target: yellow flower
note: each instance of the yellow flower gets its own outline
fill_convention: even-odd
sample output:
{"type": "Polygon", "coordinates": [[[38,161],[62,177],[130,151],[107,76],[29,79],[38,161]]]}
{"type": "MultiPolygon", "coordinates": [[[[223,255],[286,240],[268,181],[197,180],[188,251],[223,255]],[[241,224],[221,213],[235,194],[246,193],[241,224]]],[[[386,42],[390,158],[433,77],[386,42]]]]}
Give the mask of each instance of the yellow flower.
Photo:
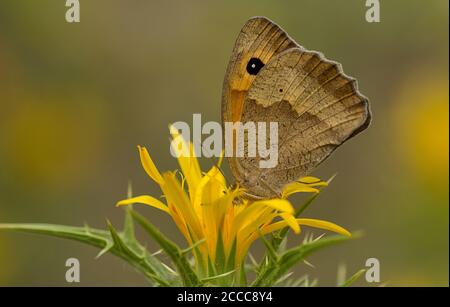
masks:
{"type": "Polygon", "coordinates": [[[177,132],[171,126],[171,133],[177,141],[178,148],[172,148],[179,156],[178,160],[181,170],[181,180],[177,177],[177,172],[170,172],[160,173],[151,158],[146,148],[138,146],[141,163],[148,176],[159,185],[163,193],[165,201],[147,195],[139,196],[120,201],[116,204],[119,206],[137,203],[148,205],[163,211],[170,215],[190,246],[198,252],[194,254],[196,258],[196,262],[204,271],[220,257],[227,264],[232,263],[237,269],[244,260],[252,243],[261,236],[289,227],[297,234],[301,232],[301,226],[310,226],[335,232],[343,235],[350,236],[349,232],[343,228],[330,222],[315,219],[295,218],[293,205],[286,199],[289,195],[301,192],[318,193],[321,186],[327,186],[326,182],[313,177],[305,177],[285,187],[282,198],[251,201],[244,198],[242,189],[228,187],[225,179],[220,169],[222,159],[206,173],[202,173],[198,162],[193,151],[193,144],[187,144],[177,132]]]}

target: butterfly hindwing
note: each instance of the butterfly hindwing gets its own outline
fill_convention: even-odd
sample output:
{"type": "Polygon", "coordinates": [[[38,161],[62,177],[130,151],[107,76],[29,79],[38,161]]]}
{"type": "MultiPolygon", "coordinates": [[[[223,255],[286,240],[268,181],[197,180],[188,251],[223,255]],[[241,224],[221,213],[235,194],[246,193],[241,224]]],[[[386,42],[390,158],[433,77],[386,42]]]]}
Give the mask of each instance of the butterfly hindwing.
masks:
{"type": "Polygon", "coordinates": [[[325,59],[321,54],[297,48],[293,48],[276,56],[263,68],[255,79],[245,99],[241,119],[243,123],[252,122],[274,122],[278,122],[278,164],[273,168],[260,169],[259,158],[235,158],[238,171],[237,180],[252,193],[261,196],[271,196],[275,193],[280,193],[283,186],[308,174],[332,153],[341,144],[364,129],[370,123],[370,113],[367,99],[358,92],[356,81],[343,73],[339,64],[325,59]]]}

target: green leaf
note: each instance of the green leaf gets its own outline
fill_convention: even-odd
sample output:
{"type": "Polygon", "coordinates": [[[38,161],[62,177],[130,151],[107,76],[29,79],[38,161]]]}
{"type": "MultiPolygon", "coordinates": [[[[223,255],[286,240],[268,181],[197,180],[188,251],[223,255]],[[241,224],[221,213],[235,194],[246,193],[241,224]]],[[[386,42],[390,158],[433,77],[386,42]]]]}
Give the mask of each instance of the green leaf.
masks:
{"type": "Polygon", "coordinates": [[[213,276],[217,275],[214,265],[210,257],[208,257],[208,276],[213,276]]]}
{"type": "Polygon", "coordinates": [[[226,271],[234,271],[235,273],[235,274],[226,277],[224,281],[225,285],[230,286],[234,286],[236,281],[239,278],[236,275],[236,270],[235,263],[237,247],[237,238],[234,238],[229,254],[227,255],[226,264],[226,271]]]}
{"type": "MultiPolygon", "coordinates": [[[[155,279],[161,286],[168,286],[175,283],[174,274],[156,258],[150,254],[134,239],[129,245],[125,241],[126,235],[118,233],[110,222],[106,221],[114,244],[114,248],[118,250],[119,252],[133,263],[146,268],[146,273],[151,279],[155,279]]],[[[129,236],[127,240],[131,240],[129,236]]]]}
{"type": "Polygon", "coordinates": [[[205,239],[201,239],[182,251],[183,254],[187,254],[191,252],[191,251],[195,251],[196,248],[200,245],[205,243],[206,241],[205,239]]]}
{"type": "MultiPolygon", "coordinates": [[[[260,230],[260,237],[264,244],[266,248],[267,260],[268,258],[269,262],[276,264],[278,261],[278,257],[276,252],[273,246],[265,237],[260,230]]],[[[271,263],[267,264],[270,265],[270,264],[271,263]]]]}
{"type": "MultiPolygon", "coordinates": [[[[133,218],[131,214],[132,209],[133,211],[133,205],[129,205],[125,207],[125,217],[123,233],[124,235],[124,240],[131,243],[135,243],[136,242],[135,233],[134,223],[133,218]]],[[[133,197],[132,188],[131,182],[128,183],[127,198],[129,199],[133,197]]]]}
{"type": "Polygon", "coordinates": [[[133,258],[136,257],[138,259],[142,259],[139,257],[126,245],[109,220],[107,220],[107,225],[114,243],[114,247],[120,251],[120,252],[125,254],[133,258]]]}
{"type": "MultiPolygon", "coordinates": [[[[180,277],[173,273],[173,269],[169,268],[156,257],[145,249],[135,237],[135,231],[134,222],[132,214],[133,209],[132,204],[124,208],[125,212],[125,218],[123,232],[117,235],[122,239],[124,244],[134,253],[138,255],[144,255],[148,266],[157,274],[159,281],[164,280],[170,283],[171,286],[182,285],[180,277]]],[[[128,195],[130,199],[132,196],[131,192],[131,188],[129,188],[128,195]]]]}
{"type": "Polygon", "coordinates": [[[81,242],[99,248],[105,248],[112,241],[107,231],[92,229],[87,226],[83,227],[77,227],[49,224],[38,224],[18,223],[16,224],[0,224],[0,230],[7,230],[49,235],[51,236],[69,239],[81,242]]]}
{"type": "Polygon", "coordinates": [[[242,288],[243,287],[247,286],[247,279],[245,266],[244,261],[243,261],[240,267],[239,272],[239,284],[242,288]]]}
{"type": "Polygon", "coordinates": [[[224,248],[223,240],[221,231],[219,229],[216,245],[215,261],[215,265],[216,271],[220,274],[221,274],[226,271],[225,270],[225,263],[226,259],[225,255],[224,248]]]}
{"type": "Polygon", "coordinates": [[[271,265],[267,265],[267,257],[265,257],[262,262],[259,266],[255,280],[253,281],[252,286],[257,287],[261,286],[270,285],[266,280],[272,273],[273,275],[273,271],[276,271],[277,267],[277,263],[271,265]]]}
{"type": "Polygon", "coordinates": [[[126,244],[119,233],[109,224],[110,232],[104,230],[92,229],[87,226],[83,227],[77,227],[49,224],[0,224],[0,230],[4,230],[19,231],[29,233],[41,234],[73,240],[80,242],[102,249],[97,258],[106,252],[110,252],[115,255],[125,260],[142,273],[154,283],[165,286],[177,283],[176,278],[168,269],[162,266],[161,262],[149,254],[145,249],[140,246],[131,246],[126,244]]]}
{"type": "Polygon", "coordinates": [[[338,244],[349,240],[350,238],[345,236],[335,235],[311,242],[289,250],[282,255],[279,260],[279,268],[277,271],[276,275],[283,275],[298,262],[304,259],[311,254],[326,247],[338,244]]]}
{"type": "Polygon", "coordinates": [[[329,246],[344,242],[350,239],[349,237],[341,236],[331,236],[326,238],[325,238],[301,245],[297,247],[287,250],[281,257],[280,256],[276,265],[267,265],[258,275],[253,284],[253,286],[265,286],[274,284],[279,278],[285,274],[296,264],[304,259],[311,254],[317,251],[329,246]]]}
{"type": "Polygon", "coordinates": [[[179,274],[185,286],[197,286],[201,285],[201,283],[195,272],[192,269],[188,261],[180,248],[173,242],[164,236],[156,227],[151,224],[148,220],[138,213],[134,211],[130,211],[132,216],[141,226],[160,246],[164,251],[170,258],[176,267],[179,274]]]}
{"type": "MultiPolygon", "coordinates": [[[[192,246],[187,248],[188,249],[182,250],[185,255],[187,251],[191,249],[194,251],[194,258],[196,262],[197,272],[197,273],[200,277],[204,277],[208,275],[207,270],[207,265],[205,261],[204,260],[203,255],[200,250],[198,246],[202,243],[207,241],[205,239],[201,239],[193,244],[192,246]]],[[[190,238],[194,238],[195,237],[192,233],[190,228],[189,225],[186,225],[190,238]]]]}
{"type": "Polygon", "coordinates": [[[235,272],[235,270],[231,270],[231,271],[217,275],[204,278],[200,281],[205,282],[209,282],[215,280],[222,279],[231,275],[235,272]]]}
{"type": "Polygon", "coordinates": [[[134,222],[132,217],[131,212],[133,209],[132,205],[129,205],[124,208],[125,214],[124,226],[123,230],[124,240],[131,243],[132,242],[136,242],[135,232],[134,227],[134,222]]]}
{"type": "Polygon", "coordinates": [[[231,270],[235,268],[235,263],[237,247],[237,238],[235,237],[233,241],[231,249],[227,258],[226,270],[230,271],[231,270]]]}
{"type": "Polygon", "coordinates": [[[363,275],[366,271],[366,269],[362,269],[358,271],[343,283],[340,287],[349,287],[351,285],[363,275]]]}
{"type": "MultiPolygon", "coordinates": [[[[288,232],[290,229],[290,227],[286,227],[271,235],[271,246],[275,252],[280,251],[280,246],[281,246],[283,242],[286,242],[288,232]]],[[[320,194],[321,193],[316,193],[306,200],[300,207],[295,210],[294,215],[297,218],[307,209],[320,194]]],[[[260,264],[257,270],[261,272],[265,272],[268,264],[265,260],[269,255],[267,255],[268,249],[265,255],[264,255],[260,264]]],[[[281,250],[283,252],[285,250],[281,250]]]]}

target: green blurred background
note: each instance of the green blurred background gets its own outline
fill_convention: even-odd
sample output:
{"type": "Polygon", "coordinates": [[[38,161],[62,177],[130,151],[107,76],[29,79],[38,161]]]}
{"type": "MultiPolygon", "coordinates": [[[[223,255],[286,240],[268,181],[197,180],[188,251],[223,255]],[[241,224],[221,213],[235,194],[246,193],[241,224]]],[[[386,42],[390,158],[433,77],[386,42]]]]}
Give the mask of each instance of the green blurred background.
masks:
{"type": "MultiPolygon", "coordinates": [[[[176,162],[169,154],[168,124],[180,120],[191,122],[193,113],[201,113],[204,121],[220,120],[221,87],[226,66],[237,33],[248,18],[255,15],[267,16],[279,24],[305,48],[322,51],[328,58],[341,62],[346,73],[357,78],[362,92],[370,99],[374,118],[371,128],[341,148],[313,174],[325,179],[337,172],[338,176],[304,216],[330,220],[352,230],[364,230],[366,237],[321,253],[310,259],[316,268],[300,265],[297,271],[319,278],[320,285],[335,285],[338,264],[345,263],[350,274],[363,267],[367,258],[374,257],[381,261],[381,280],[393,286],[419,286],[448,285],[449,238],[448,141],[449,118],[448,67],[448,0],[420,1],[381,0],[381,23],[365,22],[365,0],[241,1],[157,1],[81,0],[81,24],[65,23],[65,0],[1,0],[0,8],[0,222],[43,222],[104,227],[106,217],[119,226],[122,222],[122,210],[114,207],[117,200],[124,198],[128,180],[132,180],[135,194],[159,195],[159,190],[146,176],[139,163],[136,144],[146,145],[161,171],[178,168],[176,162]]],[[[39,236],[1,232],[0,237],[0,285],[65,285],[66,258],[75,257],[81,261],[81,285],[147,285],[146,281],[126,264],[108,254],[95,261],[96,250],[74,242],[39,236]]],[[[165,215],[150,208],[138,208],[174,240],[184,243],[171,220],[165,215]]],[[[291,236],[291,245],[302,241],[302,237],[291,236]]],[[[151,241],[145,244],[154,251],[157,247],[151,241]]],[[[204,160],[204,167],[210,166],[214,161],[204,160]]],[[[358,285],[369,285],[363,279],[358,285]]]]}

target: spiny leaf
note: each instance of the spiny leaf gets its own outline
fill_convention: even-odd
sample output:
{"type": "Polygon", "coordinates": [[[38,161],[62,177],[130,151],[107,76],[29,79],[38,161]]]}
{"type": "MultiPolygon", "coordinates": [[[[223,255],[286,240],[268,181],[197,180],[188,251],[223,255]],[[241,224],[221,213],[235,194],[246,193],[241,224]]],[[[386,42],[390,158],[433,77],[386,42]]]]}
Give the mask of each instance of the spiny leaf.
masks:
{"type": "Polygon", "coordinates": [[[234,238],[231,249],[227,258],[226,270],[229,270],[227,271],[234,269],[235,265],[235,261],[237,248],[237,238],[234,238]]]}
{"type": "Polygon", "coordinates": [[[349,240],[349,237],[341,236],[331,236],[326,238],[299,246],[291,249],[287,251],[280,257],[276,265],[266,266],[258,275],[253,284],[253,286],[262,286],[269,285],[273,284],[276,280],[285,274],[296,264],[300,261],[304,260],[308,256],[314,252],[326,247],[349,240]]]}
{"type": "MultiPolygon", "coordinates": [[[[273,234],[272,235],[271,241],[271,245],[275,251],[279,251],[280,250],[280,246],[282,243],[287,237],[288,232],[290,228],[286,227],[273,234]]],[[[303,203],[300,207],[295,210],[294,216],[297,218],[305,211],[320,194],[321,193],[315,193],[303,203]]],[[[264,260],[267,259],[267,254],[268,250],[266,253],[266,255],[262,258],[263,260],[259,265],[258,271],[262,272],[266,270],[266,266],[269,264],[264,260]]],[[[284,250],[281,251],[284,252],[284,250]]]]}
{"type": "MultiPolygon", "coordinates": [[[[132,212],[134,206],[130,205],[125,207],[125,217],[123,233],[124,235],[124,240],[130,242],[136,242],[135,233],[134,223],[133,219],[131,215],[131,210],[132,212]]],[[[131,181],[128,184],[127,194],[127,198],[130,199],[133,197],[131,181]]]]}
{"type": "Polygon", "coordinates": [[[177,268],[177,270],[186,286],[197,286],[202,285],[196,274],[192,269],[188,261],[180,248],[173,242],[167,238],[154,226],[146,219],[141,215],[134,211],[130,211],[133,217],[151,237],[155,240],[171,259],[174,264],[177,268]]]}
{"type": "Polygon", "coordinates": [[[22,231],[21,232],[41,234],[73,240],[80,242],[102,249],[98,256],[103,254],[108,251],[128,262],[152,281],[157,284],[164,285],[170,285],[176,283],[176,279],[173,275],[168,278],[167,270],[162,269],[157,265],[161,263],[155,260],[152,256],[141,247],[139,251],[136,251],[135,247],[131,247],[126,245],[119,234],[110,225],[110,232],[104,230],[94,229],[87,226],[83,227],[77,227],[49,224],[0,224],[0,230],[22,231]]]}
{"type": "Polygon", "coordinates": [[[192,251],[200,245],[204,243],[205,243],[206,240],[205,239],[201,239],[182,251],[183,254],[187,254],[192,251]]]}
{"type": "Polygon", "coordinates": [[[111,239],[107,231],[99,230],[95,229],[91,229],[87,227],[74,227],[61,225],[47,224],[37,224],[20,223],[16,224],[0,224],[0,230],[8,230],[25,232],[30,233],[43,234],[63,238],[70,239],[84,243],[94,246],[98,248],[103,248],[107,246],[111,239]]]}
{"type": "MultiPolygon", "coordinates": [[[[142,267],[146,270],[146,274],[148,275],[153,279],[157,278],[157,282],[163,285],[177,284],[177,276],[172,273],[162,262],[153,256],[144,248],[140,244],[135,238],[128,237],[128,242],[125,241],[126,234],[122,233],[118,233],[110,222],[108,220],[107,224],[116,249],[124,256],[138,266],[142,267]]],[[[128,212],[131,216],[131,211],[128,212]]]]}
{"type": "Polygon", "coordinates": [[[286,281],[292,276],[293,272],[290,272],[286,274],[285,275],[280,277],[274,284],[274,285],[278,285],[286,281]]]}
{"type": "Polygon", "coordinates": [[[297,263],[303,260],[312,253],[324,248],[330,246],[349,240],[349,237],[343,236],[331,236],[326,238],[306,244],[300,246],[289,250],[282,255],[279,260],[279,268],[276,274],[274,274],[278,276],[284,274],[297,263]]]}
{"type": "Polygon", "coordinates": [[[260,237],[264,244],[266,248],[267,256],[270,263],[267,265],[276,264],[278,261],[278,257],[276,252],[272,244],[266,239],[264,235],[260,232],[260,237]]]}
{"type": "Polygon", "coordinates": [[[219,279],[223,279],[225,277],[232,275],[235,271],[236,270],[233,270],[217,275],[204,278],[200,281],[205,282],[207,282],[219,279]]]}
{"type": "MultiPolygon", "coordinates": [[[[235,261],[237,248],[237,238],[234,238],[231,248],[227,256],[226,263],[226,271],[236,271],[235,261]]],[[[237,278],[236,274],[234,274],[229,276],[223,281],[229,286],[234,286],[235,282],[236,282],[237,278]]]]}
{"type": "Polygon", "coordinates": [[[221,231],[219,229],[216,245],[215,261],[215,265],[216,271],[220,274],[222,274],[225,270],[225,261],[226,261],[223,242],[222,235],[221,231]]]}
{"type": "Polygon", "coordinates": [[[135,257],[139,260],[143,258],[139,257],[137,257],[137,255],[126,245],[113,226],[110,222],[111,221],[107,220],[107,225],[114,243],[114,247],[117,249],[121,252],[129,256],[134,258],[135,257]]]}
{"type": "MultiPolygon", "coordinates": [[[[203,256],[199,248],[199,242],[203,242],[207,241],[204,239],[202,239],[194,243],[192,247],[194,252],[194,258],[197,264],[198,271],[198,275],[202,277],[208,276],[207,275],[208,265],[203,256]]],[[[191,231],[190,226],[186,225],[188,233],[190,238],[194,238],[194,236],[191,231]]],[[[190,249],[190,247],[186,248],[183,252],[189,249],[190,249]]]]}
{"type": "Polygon", "coordinates": [[[210,257],[208,257],[208,262],[207,260],[208,268],[208,276],[213,276],[217,275],[215,268],[213,264],[213,262],[212,262],[210,257]]]}
{"type": "Polygon", "coordinates": [[[130,206],[125,207],[125,216],[123,232],[124,240],[131,243],[132,242],[136,242],[135,232],[134,227],[134,223],[133,219],[131,215],[131,212],[133,209],[132,205],[128,205],[130,206]]]}
{"type": "Polygon", "coordinates": [[[361,269],[344,282],[342,285],[339,286],[344,287],[349,287],[351,285],[358,279],[366,272],[366,269],[361,269]]]}
{"type": "Polygon", "coordinates": [[[247,279],[245,265],[243,261],[242,263],[239,270],[239,284],[242,288],[243,287],[247,286],[247,279]]]}

